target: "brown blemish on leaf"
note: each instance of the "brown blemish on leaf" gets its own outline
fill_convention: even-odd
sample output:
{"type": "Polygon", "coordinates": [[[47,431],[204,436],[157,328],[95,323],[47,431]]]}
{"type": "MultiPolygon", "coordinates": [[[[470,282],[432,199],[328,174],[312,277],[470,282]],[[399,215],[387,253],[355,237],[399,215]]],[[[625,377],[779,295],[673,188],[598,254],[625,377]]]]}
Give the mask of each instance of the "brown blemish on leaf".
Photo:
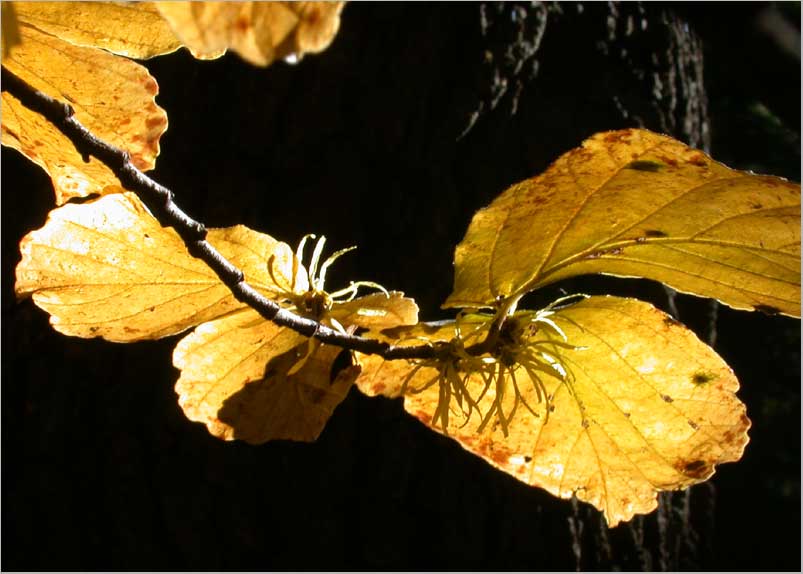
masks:
{"type": "Polygon", "coordinates": [[[245,33],[251,26],[250,22],[247,16],[241,14],[234,23],[234,27],[237,31],[241,33],[245,33]]]}
{"type": "Polygon", "coordinates": [[[654,230],[650,229],[652,230],[646,230],[645,233],[646,237],[651,238],[661,238],[666,237],[669,235],[668,234],[662,231],[658,230],[654,230]]]}
{"type": "Polygon", "coordinates": [[[696,372],[692,377],[692,382],[696,385],[701,385],[709,382],[715,379],[715,376],[709,373],[701,372],[696,372]]]}
{"type": "Polygon", "coordinates": [[[423,410],[419,410],[414,413],[414,414],[417,418],[426,424],[430,424],[432,420],[432,415],[423,410]]]}
{"type": "Polygon", "coordinates": [[[657,172],[662,169],[663,165],[658,162],[647,160],[637,160],[631,162],[625,166],[625,169],[629,169],[638,171],[651,172],[657,172]]]}
{"type": "Polygon", "coordinates": [[[672,397],[668,395],[662,394],[661,396],[662,400],[668,403],[672,403],[673,402],[673,398],[672,397]]]}
{"type": "Polygon", "coordinates": [[[700,479],[708,475],[710,471],[708,464],[702,460],[694,460],[696,461],[686,462],[681,461],[679,464],[679,470],[690,477],[700,479]]]}
{"type": "Polygon", "coordinates": [[[503,467],[508,465],[513,451],[506,447],[499,444],[494,443],[494,441],[486,437],[484,437],[476,446],[476,447],[480,454],[490,459],[495,463],[503,467]]]}
{"type": "Polygon", "coordinates": [[[699,430],[699,425],[693,421],[691,420],[689,420],[687,421],[690,427],[696,431],[697,430],[699,430]]]}
{"type": "Polygon", "coordinates": [[[526,455],[524,458],[525,462],[528,463],[532,461],[533,460],[531,456],[526,455]]]}
{"type": "Polygon", "coordinates": [[[707,164],[705,155],[701,153],[697,153],[689,157],[689,163],[701,167],[705,167],[707,164]]]}
{"type": "Polygon", "coordinates": [[[143,86],[146,91],[152,96],[158,94],[158,85],[154,78],[150,76],[146,76],[143,82],[143,86]]]}
{"type": "Polygon", "coordinates": [[[375,393],[380,394],[385,390],[386,386],[384,383],[380,382],[376,383],[372,386],[372,391],[375,393]]]}
{"type": "Polygon", "coordinates": [[[145,120],[146,127],[150,129],[159,128],[166,124],[167,120],[165,116],[159,115],[160,116],[151,117],[145,120]]]}

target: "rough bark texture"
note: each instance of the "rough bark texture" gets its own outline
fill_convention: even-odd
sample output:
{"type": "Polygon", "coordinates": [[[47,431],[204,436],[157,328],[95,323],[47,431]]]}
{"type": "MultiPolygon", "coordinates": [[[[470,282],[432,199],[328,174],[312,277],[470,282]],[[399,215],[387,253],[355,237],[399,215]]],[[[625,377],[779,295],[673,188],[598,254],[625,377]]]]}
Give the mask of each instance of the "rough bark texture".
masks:
{"type": "MultiPolygon", "coordinates": [[[[663,495],[657,512],[609,531],[597,511],[581,503],[559,500],[507,477],[405,415],[399,403],[350,393],[316,444],[272,443],[258,447],[220,442],[184,418],[176,403],[171,353],[177,338],[126,346],[63,337],[48,328],[46,315],[29,302],[15,303],[12,278],[21,236],[42,224],[53,201],[47,177],[15,153],[4,150],[2,230],[3,569],[480,569],[555,570],[588,569],[800,569],[800,394],[799,321],[737,312],[670,292],[651,282],[592,278],[573,279],[530,298],[529,305],[548,302],[563,290],[638,296],[670,311],[711,342],[737,373],[754,427],[744,460],[720,468],[712,481],[685,492],[663,495]]],[[[338,261],[328,280],[369,279],[416,297],[426,320],[445,317],[437,308],[451,290],[453,246],[461,239],[472,214],[511,184],[541,171],[559,155],[597,131],[638,125],[672,134],[735,166],[799,179],[800,63],[760,30],[765,6],[598,4],[353,4],[346,7],[339,36],[328,51],[294,65],[255,70],[232,56],[200,63],[181,52],[146,63],[161,85],[159,101],[171,118],[154,178],[174,190],[183,208],[212,227],[243,223],[293,244],[306,232],[324,233],[333,248],[357,244],[361,249],[338,261]]]]}

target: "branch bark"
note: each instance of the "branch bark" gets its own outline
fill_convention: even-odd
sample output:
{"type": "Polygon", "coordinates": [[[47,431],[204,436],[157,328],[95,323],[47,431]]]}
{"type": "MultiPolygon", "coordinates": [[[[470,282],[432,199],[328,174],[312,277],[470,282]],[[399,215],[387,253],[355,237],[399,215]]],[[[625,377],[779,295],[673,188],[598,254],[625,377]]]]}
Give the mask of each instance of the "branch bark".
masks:
{"type": "Polygon", "coordinates": [[[173,227],[183,240],[190,254],[206,263],[229,289],[237,300],[253,308],[265,319],[309,337],[313,337],[327,344],[367,354],[377,354],[386,359],[427,359],[435,356],[436,348],[431,345],[397,346],[381,341],[343,333],[314,320],[295,314],[262,295],[245,281],[243,272],[229,261],[206,240],[206,227],[183,211],[174,201],[174,193],[148,177],[133,165],[127,152],[99,139],[77,120],[72,107],[38,90],[2,66],[2,90],[10,93],[24,105],[44,117],[68,137],[86,162],[92,155],[112,170],[125,189],[135,192],[164,227],[173,227]]]}

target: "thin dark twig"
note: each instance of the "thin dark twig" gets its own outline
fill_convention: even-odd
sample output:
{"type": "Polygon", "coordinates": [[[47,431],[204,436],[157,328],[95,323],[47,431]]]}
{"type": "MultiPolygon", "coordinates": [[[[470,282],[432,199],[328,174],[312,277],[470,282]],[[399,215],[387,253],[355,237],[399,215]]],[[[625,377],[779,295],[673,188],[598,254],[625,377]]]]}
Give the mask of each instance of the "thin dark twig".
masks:
{"type": "Polygon", "coordinates": [[[246,282],[242,271],[230,262],[206,240],[207,227],[189,216],[173,202],[173,192],[149,178],[132,164],[128,153],[96,137],[75,118],[73,108],[68,104],[57,100],[38,90],[2,66],[2,89],[15,97],[26,107],[42,115],[72,142],[85,161],[92,155],[109,167],[125,188],[136,193],[163,226],[174,228],[183,240],[190,254],[206,263],[229,289],[237,300],[251,307],[266,319],[308,337],[315,337],[324,343],[368,354],[376,354],[388,359],[434,358],[436,350],[432,345],[394,346],[385,342],[342,333],[314,320],[297,315],[264,296],[246,282]]]}

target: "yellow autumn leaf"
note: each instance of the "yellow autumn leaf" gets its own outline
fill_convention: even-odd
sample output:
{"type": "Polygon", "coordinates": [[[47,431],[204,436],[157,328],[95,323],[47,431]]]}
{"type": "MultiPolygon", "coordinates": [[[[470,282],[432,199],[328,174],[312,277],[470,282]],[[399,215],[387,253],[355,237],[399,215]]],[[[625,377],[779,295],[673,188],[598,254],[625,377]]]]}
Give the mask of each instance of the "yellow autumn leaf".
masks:
{"type": "Polygon", "coordinates": [[[642,130],[634,129],[597,134],[584,142],[582,146],[565,154],[541,175],[512,186],[487,207],[477,213],[455,253],[455,285],[445,307],[488,307],[499,297],[514,297],[558,280],[583,274],[602,273],[625,277],[640,277],[661,281],[682,292],[715,298],[736,309],[761,310],[800,317],[800,186],[778,178],[733,170],[669,137],[642,130]]]}
{"type": "Polygon", "coordinates": [[[219,57],[228,49],[232,49],[250,63],[261,66],[267,66],[276,59],[287,58],[300,59],[306,53],[320,52],[329,45],[337,32],[343,2],[156,2],[158,9],[171,26],[178,37],[198,59],[210,59],[219,57]]]}
{"type": "MultiPolygon", "coordinates": [[[[330,384],[329,375],[338,350],[263,319],[258,312],[239,302],[204,262],[189,255],[180,236],[171,228],[163,228],[133,193],[120,191],[83,204],[68,204],[52,211],[44,227],[27,235],[21,242],[22,260],[17,268],[16,292],[19,297],[32,296],[35,303],[51,315],[51,325],[64,334],[126,342],[167,336],[198,326],[175,347],[174,365],[182,371],[176,388],[182,407],[189,419],[205,423],[215,436],[257,443],[273,439],[314,440],[337,405],[344,398],[360,367],[348,367],[330,384]]],[[[324,239],[317,244],[310,272],[286,244],[242,226],[208,230],[207,240],[238,268],[253,287],[296,312],[352,334],[357,327],[378,328],[417,323],[418,305],[400,292],[378,293],[355,298],[357,283],[341,292],[352,296],[342,301],[322,291],[326,270],[343,250],[317,267],[324,239]]]]}
{"type": "MultiPolygon", "coordinates": [[[[241,439],[254,444],[276,439],[311,441],[317,437],[334,409],[345,396],[360,367],[346,368],[331,384],[328,377],[339,350],[264,320],[256,311],[244,309],[203,324],[179,342],[173,356],[174,365],[182,372],[176,387],[181,407],[189,419],[206,424],[211,434],[224,439],[241,439]]],[[[340,302],[323,290],[326,269],[343,251],[331,257],[318,269],[325,238],[318,241],[308,270],[300,259],[306,238],[295,254],[285,243],[278,243],[266,259],[266,268],[276,287],[274,295],[292,310],[327,325],[352,333],[357,327],[378,328],[415,324],[418,317],[417,304],[399,292],[377,293],[340,302]]]]}
{"type": "Polygon", "coordinates": [[[405,298],[401,292],[390,292],[389,294],[375,293],[333,305],[329,315],[343,325],[354,325],[365,328],[374,329],[382,329],[400,325],[411,325],[417,323],[418,313],[418,308],[413,299],[405,298]]]}
{"type": "MultiPolygon", "coordinates": [[[[267,321],[254,310],[243,309],[201,325],[177,344],[173,357],[174,366],[182,372],[176,387],[180,405],[190,420],[204,423],[213,435],[227,440],[238,439],[255,444],[277,439],[312,441],[316,439],[334,409],[345,396],[360,367],[347,368],[333,383],[328,380],[332,365],[340,349],[325,345],[267,321]]],[[[417,305],[401,293],[370,295],[342,303],[336,303],[318,319],[330,327],[332,317],[339,317],[338,324],[353,332],[355,326],[377,325],[384,326],[409,324],[417,322],[417,305]]]]}
{"type": "MultiPolygon", "coordinates": [[[[167,115],[154,102],[159,87],[145,68],[131,61],[97,49],[76,46],[35,29],[20,18],[20,32],[21,42],[1,64],[10,71],[36,88],[59,100],[69,102],[74,109],[77,119],[96,136],[129,152],[133,165],[142,170],[153,169],[159,150],[159,139],[167,127],[167,115]]],[[[36,112],[30,111],[5,90],[2,94],[2,144],[16,149],[43,168],[52,178],[58,205],[72,198],[105,193],[120,183],[111,171],[94,157],[86,163],[68,138],[36,112]]]]}
{"type": "MultiPolygon", "coordinates": [[[[190,420],[206,423],[211,433],[222,438],[234,439],[234,428],[219,420],[218,413],[224,402],[247,384],[262,378],[269,361],[302,345],[306,338],[293,331],[267,321],[252,309],[242,309],[221,318],[202,324],[178,343],[173,355],[174,366],[182,371],[175,390],[179,396],[179,404],[190,420]]],[[[300,358],[293,353],[294,360],[300,358]]]]}
{"type": "MultiPolygon", "coordinates": [[[[527,323],[518,312],[509,321],[520,321],[524,336],[506,351],[519,360],[482,394],[487,382],[478,374],[463,377],[467,392],[460,405],[452,392],[446,432],[465,448],[518,479],[565,499],[574,495],[603,511],[610,526],[655,509],[657,492],[684,488],[711,477],[717,464],[738,460],[747,442],[748,419],[743,405],[737,398],[738,381],[723,360],[678,322],[645,302],[614,297],[593,297],[553,312],[548,318],[566,335],[566,344],[556,330],[539,322],[527,323]],[[481,423],[500,404],[507,421],[507,435],[497,415],[481,423]],[[541,367],[528,364],[522,357],[539,357],[541,367]],[[471,408],[465,396],[473,397],[477,404],[471,408]]],[[[442,419],[433,421],[444,386],[435,367],[382,361],[378,358],[359,356],[363,371],[356,384],[366,393],[393,396],[405,390],[405,410],[442,433],[442,419]],[[398,381],[407,381],[402,390],[398,381]]],[[[441,341],[449,337],[448,327],[433,333],[417,333],[441,341]]],[[[407,329],[407,341],[417,331],[407,329]]]]}
{"type": "MultiPolygon", "coordinates": [[[[35,303],[51,314],[52,327],[65,334],[83,337],[99,336],[112,341],[134,341],[171,335],[244,306],[202,261],[189,255],[180,237],[172,228],[163,228],[133,193],[114,193],[85,204],[68,204],[52,211],[44,227],[25,236],[20,245],[22,259],[16,270],[16,292],[19,297],[32,296],[35,303]]],[[[209,230],[208,239],[220,252],[241,269],[252,286],[268,294],[277,289],[267,272],[266,262],[278,242],[270,237],[241,226],[209,230]]]]}
{"type": "Polygon", "coordinates": [[[331,366],[341,349],[324,345],[308,358],[297,372],[290,374],[290,370],[307,352],[306,338],[289,329],[267,322],[253,310],[242,310],[223,318],[203,324],[178,343],[173,356],[174,365],[182,372],[176,386],[180,406],[190,420],[205,423],[211,435],[228,440],[239,439],[252,444],[259,444],[276,439],[314,441],[319,435],[336,406],[344,399],[360,367],[349,367],[338,373],[334,381],[330,381],[331,366]]]}
{"type": "Polygon", "coordinates": [[[126,57],[145,59],[175,51],[181,44],[152,2],[98,2],[78,1],[74,2],[13,2],[14,6],[21,20],[43,32],[76,45],[101,48],[126,57]]]}

